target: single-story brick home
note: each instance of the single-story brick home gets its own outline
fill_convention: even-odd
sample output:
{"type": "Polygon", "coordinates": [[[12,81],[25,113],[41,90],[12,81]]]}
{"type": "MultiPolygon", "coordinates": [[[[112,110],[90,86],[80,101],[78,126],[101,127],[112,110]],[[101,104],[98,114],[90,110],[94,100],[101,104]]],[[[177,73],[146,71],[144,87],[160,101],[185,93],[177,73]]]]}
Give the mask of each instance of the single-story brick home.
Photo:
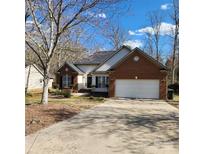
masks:
{"type": "Polygon", "coordinates": [[[115,51],[103,51],[97,52],[85,59],[79,62],[74,63],[66,62],[60,67],[56,74],[56,81],[60,89],[64,89],[69,88],[74,92],[78,92],[85,89],[89,89],[93,92],[99,92],[108,93],[108,97],[117,97],[140,98],[162,99],[166,99],[167,91],[167,69],[164,65],[160,63],[138,48],[132,50],[126,46],[122,46],[119,50],[115,51]]]}

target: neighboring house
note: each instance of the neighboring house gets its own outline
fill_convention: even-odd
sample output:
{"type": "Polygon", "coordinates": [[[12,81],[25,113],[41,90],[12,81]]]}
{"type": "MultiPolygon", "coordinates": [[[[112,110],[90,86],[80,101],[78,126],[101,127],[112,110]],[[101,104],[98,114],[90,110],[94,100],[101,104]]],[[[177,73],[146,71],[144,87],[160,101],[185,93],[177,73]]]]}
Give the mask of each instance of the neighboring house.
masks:
{"type": "MultiPolygon", "coordinates": [[[[41,70],[34,64],[30,65],[29,65],[25,67],[25,87],[28,91],[33,90],[42,89],[43,85],[43,74],[41,70]]],[[[53,87],[52,86],[53,79],[51,78],[49,82],[49,88],[53,87]]]]}
{"type": "Polygon", "coordinates": [[[92,55],[88,58],[76,63],[72,63],[66,62],[60,67],[56,74],[56,80],[58,85],[60,89],[64,89],[69,88],[73,90],[71,91],[78,92],[84,89],[89,89],[93,92],[107,92],[109,97],[120,97],[141,98],[145,98],[166,99],[167,89],[167,68],[162,64],[158,62],[154,59],[138,48],[132,50],[126,46],[122,46],[119,50],[115,51],[109,51],[97,52],[92,55]]]}

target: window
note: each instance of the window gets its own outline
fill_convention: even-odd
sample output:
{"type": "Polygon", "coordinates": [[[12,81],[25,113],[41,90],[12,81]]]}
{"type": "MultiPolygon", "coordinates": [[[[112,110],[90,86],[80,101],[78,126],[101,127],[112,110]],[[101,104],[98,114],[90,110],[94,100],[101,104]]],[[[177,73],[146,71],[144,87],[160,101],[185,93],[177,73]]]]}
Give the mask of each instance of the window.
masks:
{"type": "Polygon", "coordinates": [[[96,88],[107,88],[108,86],[108,77],[106,76],[96,76],[96,88]]]}
{"type": "Polygon", "coordinates": [[[66,75],[63,76],[63,86],[64,88],[68,88],[71,84],[71,77],[66,74],[66,75]]]}

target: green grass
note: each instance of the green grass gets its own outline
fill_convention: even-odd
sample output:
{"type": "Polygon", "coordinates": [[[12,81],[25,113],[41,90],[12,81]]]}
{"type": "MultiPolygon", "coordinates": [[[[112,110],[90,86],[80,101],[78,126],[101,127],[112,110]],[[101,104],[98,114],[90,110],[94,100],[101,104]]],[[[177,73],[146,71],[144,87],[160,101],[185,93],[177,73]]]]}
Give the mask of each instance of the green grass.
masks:
{"type": "Polygon", "coordinates": [[[173,99],[175,101],[179,101],[179,95],[174,94],[173,99]]]}
{"type": "MultiPolygon", "coordinates": [[[[53,98],[49,97],[48,102],[49,103],[54,103],[71,104],[86,104],[101,103],[105,100],[104,99],[103,97],[94,97],[90,96],[92,97],[86,96],[72,96],[69,98],[63,98],[65,97],[59,98],[53,98]]],[[[36,104],[40,103],[41,97],[41,93],[31,93],[28,95],[26,95],[25,102],[27,104],[36,104]]]]}

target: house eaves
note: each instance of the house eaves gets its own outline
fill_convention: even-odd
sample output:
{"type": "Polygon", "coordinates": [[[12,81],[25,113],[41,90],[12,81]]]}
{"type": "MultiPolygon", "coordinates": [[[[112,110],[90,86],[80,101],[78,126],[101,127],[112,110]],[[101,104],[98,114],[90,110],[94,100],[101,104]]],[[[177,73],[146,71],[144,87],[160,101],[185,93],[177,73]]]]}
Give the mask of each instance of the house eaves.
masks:
{"type": "Polygon", "coordinates": [[[133,49],[133,51],[137,51],[137,52],[142,54],[143,55],[151,61],[159,66],[160,66],[161,69],[168,70],[168,68],[163,64],[155,59],[151,56],[147,54],[147,53],[140,49],[140,48],[137,47],[133,49]]]}
{"type": "Polygon", "coordinates": [[[84,72],[78,68],[78,67],[71,63],[67,62],[65,62],[57,71],[58,73],[60,69],[66,64],[70,67],[72,68],[70,69],[72,69],[78,73],[79,74],[84,74],[84,72]]]}
{"type": "Polygon", "coordinates": [[[127,55],[124,57],[109,69],[108,71],[110,71],[117,67],[117,66],[125,60],[126,60],[126,58],[134,52],[137,52],[142,55],[150,61],[154,63],[155,65],[159,66],[161,70],[163,70],[167,71],[168,69],[166,66],[159,62],[155,59],[143,51],[141,49],[136,47],[136,48],[133,49],[132,52],[131,52],[127,55]]]}

